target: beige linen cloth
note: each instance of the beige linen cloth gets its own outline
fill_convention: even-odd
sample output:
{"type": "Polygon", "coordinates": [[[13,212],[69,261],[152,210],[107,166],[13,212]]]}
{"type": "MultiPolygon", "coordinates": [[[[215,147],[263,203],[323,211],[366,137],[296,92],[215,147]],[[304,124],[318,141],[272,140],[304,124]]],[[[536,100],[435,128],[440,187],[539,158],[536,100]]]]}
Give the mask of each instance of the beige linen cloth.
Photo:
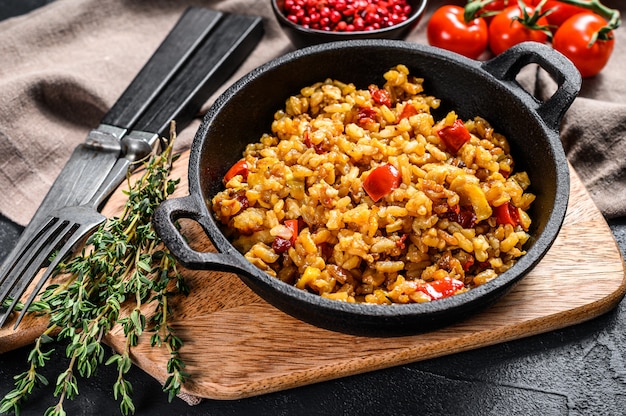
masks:
{"type": "MultiPolygon", "coordinates": [[[[178,0],[57,0],[27,15],[5,20],[0,26],[0,213],[20,224],[27,223],[75,146],[84,140],[89,129],[94,128],[171,29],[187,6],[201,6],[234,13],[258,15],[264,17],[265,35],[259,46],[229,81],[204,105],[204,111],[221,91],[249,70],[293,49],[275,20],[268,0],[212,0],[200,1],[178,0]]],[[[607,218],[626,216],[626,26],[617,31],[616,47],[610,62],[600,75],[584,80],[581,93],[563,120],[562,140],[570,161],[583,180],[595,201],[607,218]]],[[[529,84],[539,98],[552,81],[544,75],[535,76],[533,71],[529,84]]],[[[178,146],[182,149],[188,147],[199,124],[200,117],[179,135],[178,146]]],[[[425,43],[425,31],[428,15],[408,37],[409,41],[425,43]]],[[[459,1],[430,0],[427,15],[444,3],[463,3],[459,1]]],[[[624,0],[606,0],[605,5],[626,11],[624,0]]]]}

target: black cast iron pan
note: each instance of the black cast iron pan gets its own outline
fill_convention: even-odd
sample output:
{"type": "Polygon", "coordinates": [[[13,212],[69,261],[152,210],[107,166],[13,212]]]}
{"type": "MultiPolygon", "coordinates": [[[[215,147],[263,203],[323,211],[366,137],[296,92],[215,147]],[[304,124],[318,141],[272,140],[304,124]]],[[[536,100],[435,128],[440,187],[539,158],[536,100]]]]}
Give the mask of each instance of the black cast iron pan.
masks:
{"type": "Polygon", "coordinates": [[[224,92],[208,112],[193,141],[189,165],[189,196],[165,201],[157,211],[154,221],[157,232],[180,262],[190,268],[234,272],[261,297],[278,308],[300,319],[325,328],[349,333],[382,336],[412,333],[433,329],[463,319],[488,306],[505,294],[544,256],[559,232],[566,210],[569,193],[569,177],[567,161],[557,133],[561,118],[576,97],[581,83],[580,75],[570,61],[549,47],[536,43],[520,44],[488,62],[478,62],[435,48],[403,41],[363,40],[323,44],[295,51],[253,70],[224,92]],[[331,300],[300,290],[266,274],[249,263],[228,241],[213,218],[208,205],[215,194],[222,189],[222,178],[231,165],[238,161],[246,145],[259,139],[263,133],[269,131],[274,112],[283,106],[286,98],[297,93],[303,87],[330,77],[365,88],[372,83],[383,84],[382,74],[397,64],[406,64],[413,75],[425,78],[425,92],[442,99],[439,117],[452,109],[463,119],[481,115],[509,139],[517,170],[526,170],[530,176],[532,191],[538,196],[530,212],[533,222],[527,253],[512,268],[489,283],[459,295],[427,303],[404,305],[376,305],[352,304],[331,300]],[[537,64],[552,76],[559,88],[547,101],[540,101],[523,89],[514,79],[527,64],[537,64]],[[190,218],[200,223],[219,253],[203,253],[192,250],[173,224],[180,218],[190,218]]]}

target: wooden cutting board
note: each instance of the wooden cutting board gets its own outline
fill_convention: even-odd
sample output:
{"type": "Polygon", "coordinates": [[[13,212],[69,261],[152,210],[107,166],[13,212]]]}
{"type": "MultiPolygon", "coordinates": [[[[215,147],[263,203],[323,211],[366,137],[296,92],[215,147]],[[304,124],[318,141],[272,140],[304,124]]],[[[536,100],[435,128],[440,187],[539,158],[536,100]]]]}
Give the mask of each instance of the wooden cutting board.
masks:
{"type": "MultiPolygon", "coordinates": [[[[260,299],[233,274],[214,272],[182,270],[193,291],[188,297],[176,299],[175,327],[185,344],[181,353],[192,376],[184,391],[194,396],[216,399],[238,399],[477,348],[553,330],[589,320],[614,308],[626,293],[625,266],[618,247],[608,226],[578,177],[572,169],[570,203],[562,229],[554,245],[537,267],[510,293],[487,310],[463,322],[428,333],[389,339],[347,335],[318,328],[297,320],[281,312],[260,299]]],[[[0,352],[30,344],[47,324],[44,320],[27,317],[15,332],[9,324],[0,330],[0,352]]],[[[166,379],[165,364],[168,357],[165,349],[150,348],[147,336],[134,351],[134,359],[137,365],[161,382],[166,379]]],[[[193,247],[199,250],[212,248],[209,241],[196,224],[186,221],[182,225],[193,247]]],[[[188,153],[184,153],[175,166],[174,175],[182,180],[175,197],[187,194],[186,174],[188,153]]],[[[125,198],[119,189],[105,208],[105,214],[112,215],[119,212],[125,198]]],[[[124,343],[119,328],[107,337],[106,342],[117,350],[124,343]]]]}

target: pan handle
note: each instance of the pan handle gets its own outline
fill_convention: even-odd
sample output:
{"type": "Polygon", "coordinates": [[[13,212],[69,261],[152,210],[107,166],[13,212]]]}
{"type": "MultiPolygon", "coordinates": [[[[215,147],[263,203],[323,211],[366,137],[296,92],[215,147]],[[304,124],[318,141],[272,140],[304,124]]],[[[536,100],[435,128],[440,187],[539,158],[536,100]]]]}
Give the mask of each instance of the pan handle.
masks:
{"type": "Polygon", "coordinates": [[[203,203],[200,197],[189,195],[185,197],[168,199],[162,202],[155,211],[153,218],[153,224],[157,233],[166,246],[182,265],[190,269],[199,270],[208,270],[224,272],[231,272],[251,276],[251,271],[247,270],[247,262],[242,262],[228,252],[217,253],[213,252],[200,252],[191,248],[177,227],[176,222],[181,219],[190,219],[199,223],[217,247],[230,247],[221,233],[212,232],[212,226],[207,224],[201,211],[206,208],[199,206],[203,203]],[[221,238],[225,241],[216,242],[213,238],[221,238]]]}
{"type": "Polygon", "coordinates": [[[582,81],[580,73],[569,59],[549,46],[536,42],[525,42],[514,46],[492,59],[483,63],[482,68],[489,73],[506,84],[512,92],[522,99],[539,114],[548,127],[555,131],[559,130],[561,119],[576,97],[581,87],[582,81]],[[540,101],[522,88],[515,78],[523,67],[533,63],[538,65],[546,71],[558,85],[557,89],[551,97],[545,101],[540,101]]]}

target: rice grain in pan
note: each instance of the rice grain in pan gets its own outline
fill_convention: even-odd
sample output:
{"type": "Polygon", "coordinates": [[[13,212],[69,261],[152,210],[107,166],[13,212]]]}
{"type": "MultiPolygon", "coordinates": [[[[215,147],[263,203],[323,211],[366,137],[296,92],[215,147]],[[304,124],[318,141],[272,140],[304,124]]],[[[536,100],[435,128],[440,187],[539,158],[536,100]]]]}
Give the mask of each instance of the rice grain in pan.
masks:
{"type": "Polygon", "coordinates": [[[516,172],[507,140],[479,116],[461,121],[453,111],[436,121],[430,112],[441,104],[437,98],[424,94],[421,79],[411,75],[405,66],[399,65],[384,74],[385,85],[358,89],[355,85],[329,79],[304,88],[297,95],[287,98],[285,108],[276,112],[271,131],[247,146],[242,159],[225,175],[225,189],[213,198],[213,212],[236,247],[258,268],[296,287],[336,300],[383,304],[425,302],[461,293],[491,280],[508,269],[524,252],[531,220],[526,212],[535,197],[527,191],[530,182],[526,172],[516,172]]]}

